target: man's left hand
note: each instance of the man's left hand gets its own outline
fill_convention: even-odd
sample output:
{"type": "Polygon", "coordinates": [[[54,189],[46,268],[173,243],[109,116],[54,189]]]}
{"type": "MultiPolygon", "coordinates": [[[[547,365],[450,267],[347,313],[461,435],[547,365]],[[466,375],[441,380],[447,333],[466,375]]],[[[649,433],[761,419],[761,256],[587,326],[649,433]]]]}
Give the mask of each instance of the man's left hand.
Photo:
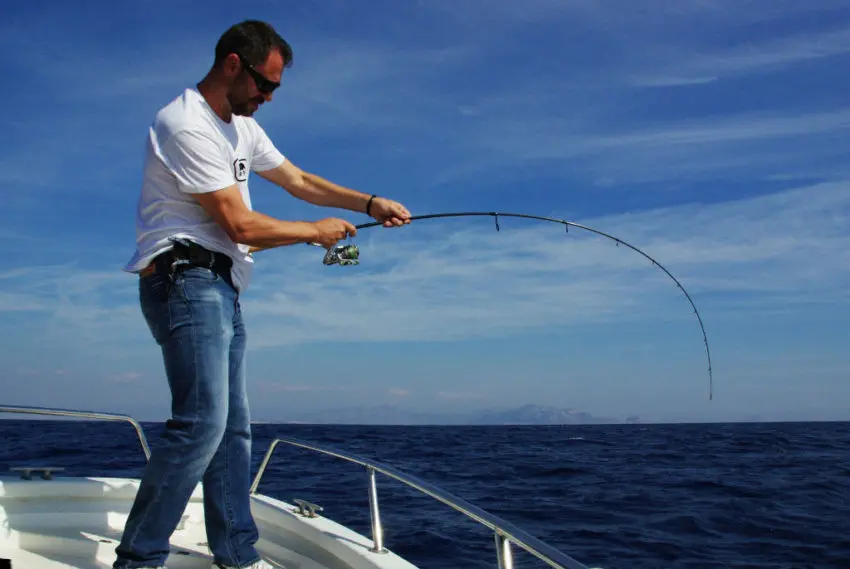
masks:
{"type": "Polygon", "coordinates": [[[383,222],[383,227],[388,227],[399,226],[410,223],[410,213],[403,205],[395,201],[379,197],[375,197],[372,202],[370,210],[371,216],[378,221],[383,222]]]}

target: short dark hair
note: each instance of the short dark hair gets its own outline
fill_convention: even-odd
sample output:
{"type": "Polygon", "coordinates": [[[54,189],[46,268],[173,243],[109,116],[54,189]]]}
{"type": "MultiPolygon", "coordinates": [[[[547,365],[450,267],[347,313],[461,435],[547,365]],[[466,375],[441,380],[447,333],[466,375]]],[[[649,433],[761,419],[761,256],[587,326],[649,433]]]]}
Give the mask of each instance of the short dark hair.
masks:
{"type": "Polygon", "coordinates": [[[246,20],[230,27],[220,38],[215,47],[215,66],[219,65],[231,53],[235,53],[246,60],[249,65],[259,65],[264,63],[273,48],[278,50],[283,58],[285,67],[292,66],[293,56],[291,46],[278,34],[270,24],[256,20],[246,20]]]}

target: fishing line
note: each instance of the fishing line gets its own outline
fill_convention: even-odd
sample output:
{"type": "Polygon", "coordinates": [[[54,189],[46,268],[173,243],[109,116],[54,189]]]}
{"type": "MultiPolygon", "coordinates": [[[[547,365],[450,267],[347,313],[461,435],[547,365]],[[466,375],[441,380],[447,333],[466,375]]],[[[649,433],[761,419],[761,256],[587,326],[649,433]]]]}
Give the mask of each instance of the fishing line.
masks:
{"type": "MultiPolygon", "coordinates": [[[[693,300],[682,284],[660,263],[652,257],[637,247],[617,237],[600,230],[581,224],[562,219],[528,214],[497,212],[455,212],[418,215],[409,217],[411,221],[441,218],[486,216],[495,218],[496,231],[500,231],[499,218],[503,217],[522,218],[563,224],[567,234],[570,226],[591,232],[614,241],[618,246],[621,244],[642,255],[669,276],[683,293],[689,302],[698,320],[702,334],[708,361],[709,387],[709,399],[713,399],[713,377],[710,352],[707,337],[702,319],[693,300]]],[[[333,264],[350,265],[359,263],[359,251],[354,244],[338,245],[328,250],[324,260],[324,264],[333,264]]],[[[354,226],[359,230],[383,225],[383,222],[375,221],[354,226]]]]}

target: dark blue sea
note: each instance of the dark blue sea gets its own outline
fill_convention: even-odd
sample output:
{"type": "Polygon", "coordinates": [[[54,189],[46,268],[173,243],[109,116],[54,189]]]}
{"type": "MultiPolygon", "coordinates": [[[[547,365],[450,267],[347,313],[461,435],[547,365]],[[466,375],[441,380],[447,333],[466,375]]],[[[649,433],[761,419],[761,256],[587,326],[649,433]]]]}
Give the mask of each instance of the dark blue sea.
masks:
{"type": "MultiPolygon", "coordinates": [[[[769,568],[850,569],[850,423],[751,423],[745,424],[446,427],[255,425],[255,471],[274,436],[290,437],[351,452],[396,467],[444,489],[508,521],[589,566],[606,568],[769,568]]],[[[493,534],[456,511],[380,474],[378,488],[387,546],[424,569],[496,567],[493,534]]],[[[131,426],[119,423],[0,420],[0,470],[25,462],[64,466],[73,475],[138,476],[145,460],[131,426]]],[[[287,501],[300,497],[324,506],[323,514],[370,536],[366,473],[360,466],[285,445],[279,447],[259,491],[287,501]]],[[[543,568],[545,563],[515,548],[516,567],[543,568]]],[[[162,424],[143,424],[150,443],[155,447],[162,424]]]]}

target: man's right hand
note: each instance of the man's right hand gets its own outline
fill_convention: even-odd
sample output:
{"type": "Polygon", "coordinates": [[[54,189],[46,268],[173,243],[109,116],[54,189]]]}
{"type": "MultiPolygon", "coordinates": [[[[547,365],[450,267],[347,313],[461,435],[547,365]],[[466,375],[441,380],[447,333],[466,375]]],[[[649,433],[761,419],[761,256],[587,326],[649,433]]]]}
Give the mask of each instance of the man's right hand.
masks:
{"type": "Polygon", "coordinates": [[[352,224],[344,220],[337,218],[326,218],[313,223],[317,231],[317,236],[313,241],[328,249],[334,246],[337,242],[356,235],[357,231],[356,227],[352,224]]]}

